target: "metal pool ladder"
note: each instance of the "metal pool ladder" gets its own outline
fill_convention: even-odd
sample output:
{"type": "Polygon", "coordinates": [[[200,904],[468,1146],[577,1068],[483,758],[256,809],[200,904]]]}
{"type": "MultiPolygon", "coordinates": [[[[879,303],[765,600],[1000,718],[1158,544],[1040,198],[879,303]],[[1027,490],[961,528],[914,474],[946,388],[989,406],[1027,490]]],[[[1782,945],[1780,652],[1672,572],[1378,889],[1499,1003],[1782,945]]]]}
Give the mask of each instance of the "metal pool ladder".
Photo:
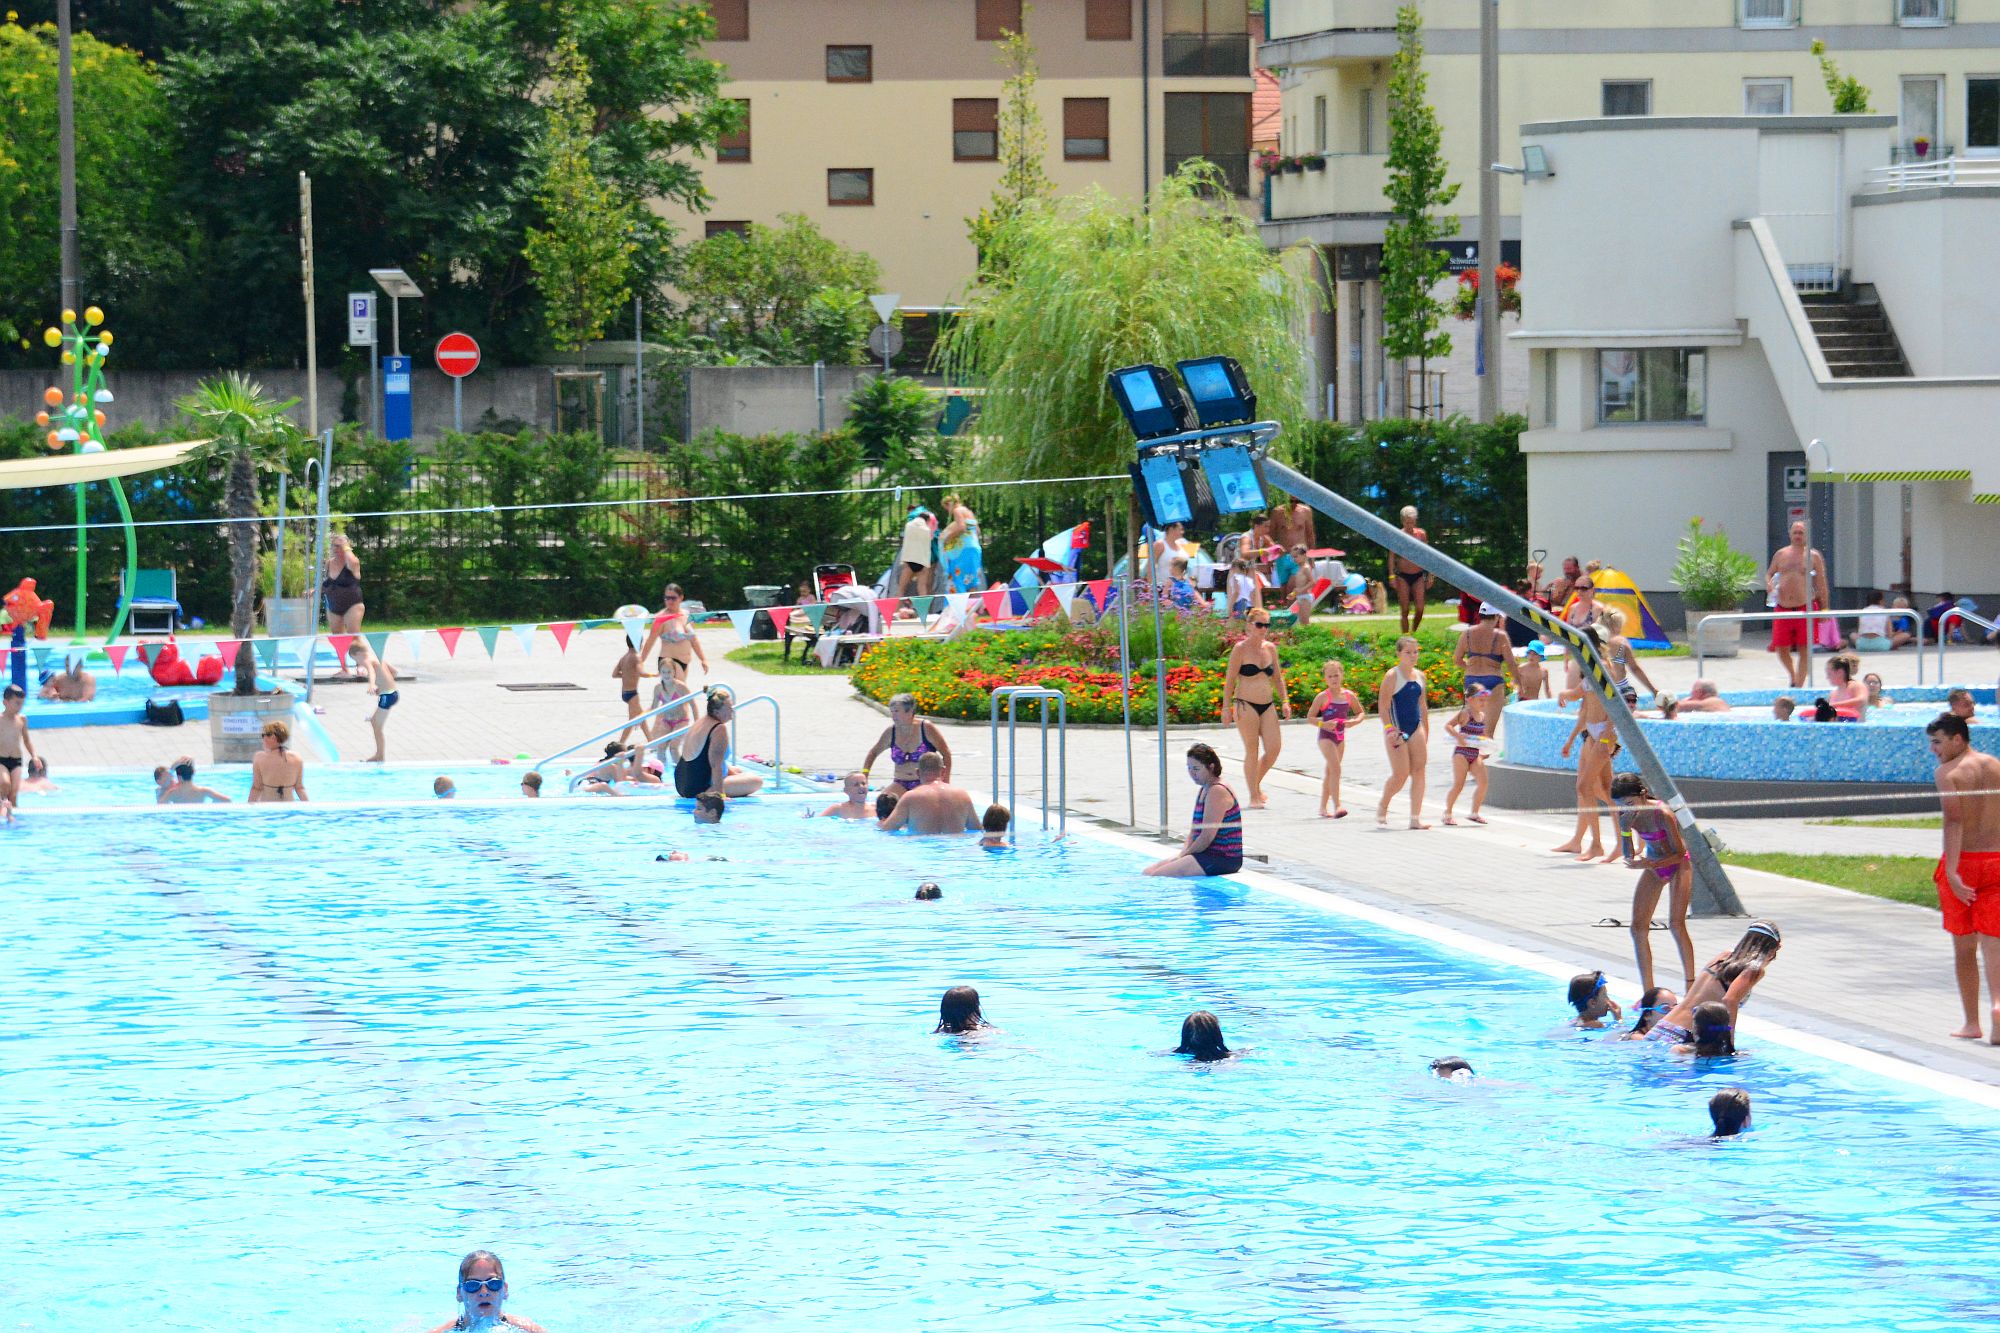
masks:
{"type": "Polygon", "coordinates": [[[992,757],[992,792],[997,801],[1000,789],[1000,710],[1004,698],[1007,710],[1007,802],[1010,813],[1015,809],[1017,766],[1016,731],[1018,705],[1025,700],[1038,704],[1041,748],[1041,803],[1042,829],[1047,830],[1050,821],[1048,731],[1050,702],[1055,703],[1058,752],[1056,772],[1058,787],[1056,816],[1059,835],[1066,833],[1066,747],[1067,707],[1066,696],[1059,690],[1035,686],[1003,686],[991,695],[989,721],[989,745],[992,757]]]}

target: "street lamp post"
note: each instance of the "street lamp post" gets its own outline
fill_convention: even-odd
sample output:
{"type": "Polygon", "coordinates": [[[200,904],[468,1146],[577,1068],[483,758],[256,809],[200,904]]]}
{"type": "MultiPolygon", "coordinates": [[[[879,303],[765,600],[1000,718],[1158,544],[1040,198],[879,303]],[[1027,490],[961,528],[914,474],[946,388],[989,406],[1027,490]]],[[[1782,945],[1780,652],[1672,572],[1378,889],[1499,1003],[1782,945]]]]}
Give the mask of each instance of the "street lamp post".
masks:
{"type": "MultiPolygon", "coordinates": [[[[1498,418],[1500,398],[1499,291],[1497,271],[1501,247],[1498,179],[1495,172],[1484,170],[1479,177],[1479,284],[1476,304],[1478,351],[1478,418],[1487,424],[1498,418]]],[[[1489,164],[1498,160],[1500,135],[1498,25],[1498,0],[1480,0],[1480,162],[1489,164]]]]}
{"type": "Polygon", "coordinates": [[[57,0],[58,58],[59,179],[60,207],[60,298],[62,311],[82,310],[80,295],[80,255],[76,187],[74,106],[72,72],[72,33],[70,0],[57,0]]]}

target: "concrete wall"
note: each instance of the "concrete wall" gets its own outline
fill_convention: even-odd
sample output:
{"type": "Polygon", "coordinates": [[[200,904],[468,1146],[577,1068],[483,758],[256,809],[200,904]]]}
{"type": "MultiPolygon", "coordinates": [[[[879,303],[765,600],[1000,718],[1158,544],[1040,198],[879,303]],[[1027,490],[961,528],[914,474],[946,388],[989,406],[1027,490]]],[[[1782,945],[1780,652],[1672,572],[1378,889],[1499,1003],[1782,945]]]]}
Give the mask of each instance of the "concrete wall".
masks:
{"type": "MultiPolygon", "coordinates": [[[[743,435],[814,432],[821,427],[814,368],[807,367],[701,367],[688,371],[687,439],[694,440],[711,431],[743,435]]],[[[849,398],[874,372],[862,367],[826,367],[825,372],[825,430],[837,429],[847,419],[849,398]]]]}
{"type": "MultiPolygon", "coordinates": [[[[467,430],[477,429],[490,412],[494,419],[544,428],[551,424],[551,380],[548,368],[482,368],[464,382],[463,419],[467,430]]],[[[173,403],[218,371],[121,371],[113,360],[107,379],[116,401],[106,408],[111,430],[133,421],[164,429],[178,418],[173,403]]],[[[412,384],[413,432],[418,440],[434,438],[452,427],[452,382],[433,368],[417,367],[412,384]]],[[[30,418],[42,408],[42,392],[54,381],[44,370],[0,370],[0,416],[30,418]]],[[[297,396],[301,401],[291,416],[303,426],[306,420],[304,371],[272,369],[251,372],[251,377],[278,399],[297,396]]],[[[339,423],[344,386],[338,375],[322,370],[318,376],[319,422],[322,428],[339,423]]],[[[369,420],[366,379],[359,384],[359,420],[369,420]]]]}
{"type": "Polygon", "coordinates": [[[1983,273],[2000,250],[2000,189],[1958,188],[1861,197],[1853,211],[1855,280],[1875,284],[1913,370],[1919,376],[2000,375],[2000,321],[1994,320],[1991,287],[1982,281],[1964,281],[1966,275],[1983,273]]]}

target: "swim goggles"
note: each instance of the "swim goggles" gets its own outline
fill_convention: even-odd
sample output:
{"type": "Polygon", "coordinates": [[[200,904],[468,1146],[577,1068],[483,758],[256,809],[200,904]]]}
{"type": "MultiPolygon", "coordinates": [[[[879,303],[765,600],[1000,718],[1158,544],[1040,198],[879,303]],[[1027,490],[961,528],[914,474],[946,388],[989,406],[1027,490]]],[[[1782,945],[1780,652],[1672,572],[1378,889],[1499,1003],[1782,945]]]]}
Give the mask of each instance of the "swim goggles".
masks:
{"type": "Polygon", "coordinates": [[[459,1289],[464,1295],[475,1295],[480,1293],[483,1287],[486,1292],[499,1293],[505,1286],[504,1276],[484,1279],[474,1278],[461,1279],[459,1289]]]}

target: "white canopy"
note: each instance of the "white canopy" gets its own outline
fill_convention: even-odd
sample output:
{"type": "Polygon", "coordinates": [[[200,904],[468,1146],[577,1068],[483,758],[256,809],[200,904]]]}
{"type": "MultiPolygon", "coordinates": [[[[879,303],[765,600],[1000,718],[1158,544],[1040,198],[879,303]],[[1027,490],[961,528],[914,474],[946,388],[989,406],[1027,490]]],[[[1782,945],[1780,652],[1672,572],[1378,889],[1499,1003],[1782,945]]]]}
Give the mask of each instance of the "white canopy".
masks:
{"type": "Polygon", "coordinates": [[[0,461],[0,490],[66,486],[150,472],[172,466],[182,461],[186,455],[208,441],[196,440],[87,453],[61,453],[42,458],[29,458],[0,461]]]}

